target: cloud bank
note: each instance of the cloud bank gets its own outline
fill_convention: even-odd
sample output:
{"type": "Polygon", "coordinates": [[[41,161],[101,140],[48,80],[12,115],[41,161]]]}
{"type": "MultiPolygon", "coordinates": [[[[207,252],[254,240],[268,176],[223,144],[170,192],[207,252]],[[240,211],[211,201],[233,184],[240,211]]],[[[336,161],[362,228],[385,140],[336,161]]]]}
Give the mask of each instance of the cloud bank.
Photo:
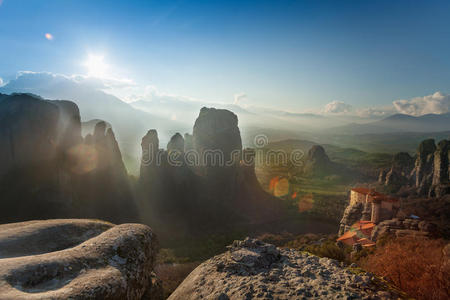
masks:
{"type": "Polygon", "coordinates": [[[350,113],[352,110],[352,106],[341,101],[333,101],[327,104],[326,104],[323,110],[324,113],[327,114],[343,114],[350,113]]]}
{"type": "Polygon", "coordinates": [[[417,97],[410,100],[397,100],[393,102],[394,108],[400,113],[416,116],[427,114],[439,114],[448,113],[450,110],[450,95],[438,91],[434,94],[422,97],[417,97]]]}
{"type": "MultiPolygon", "coordinates": [[[[283,110],[273,107],[267,108],[252,104],[246,93],[237,93],[231,96],[228,102],[224,103],[204,100],[161,92],[158,88],[150,84],[146,85],[137,84],[132,80],[124,78],[100,78],[84,75],[68,75],[40,72],[23,71],[18,73],[17,78],[5,83],[0,77],[0,89],[3,93],[22,92],[29,92],[38,94],[48,98],[65,98],[73,100],[70,96],[93,90],[116,96],[118,102],[126,102],[134,108],[163,118],[167,120],[175,120],[189,124],[193,122],[201,107],[206,106],[229,109],[239,115],[241,122],[250,120],[260,126],[270,124],[274,126],[281,122],[283,126],[291,128],[293,124],[301,124],[304,128],[325,127],[330,127],[351,122],[366,123],[382,119],[394,114],[399,113],[417,116],[429,113],[446,113],[450,111],[450,95],[439,92],[423,97],[419,97],[408,100],[397,100],[387,106],[357,107],[343,101],[333,101],[321,107],[301,112],[283,110]]],[[[101,95],[90,97],[90,101],[95,102],[101,95]]]]}

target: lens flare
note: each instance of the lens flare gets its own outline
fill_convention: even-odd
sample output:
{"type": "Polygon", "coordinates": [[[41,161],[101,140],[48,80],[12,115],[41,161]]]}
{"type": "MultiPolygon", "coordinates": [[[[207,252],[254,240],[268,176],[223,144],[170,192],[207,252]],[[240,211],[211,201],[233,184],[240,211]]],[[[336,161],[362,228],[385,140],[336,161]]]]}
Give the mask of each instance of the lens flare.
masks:
{"type": "Polygon", "coordinates": [[[82,144],[79,144],[69,149],[68,153],[71,163],[72,161],[71,167],[71,171],[77,174],[83,174],[88,173],[96,169],[98,165],[98,153],[94,146],[82,144]]]}
{"type": "Polygon", "coordinates": [[[269,189],[272,194],[277,197],[281,197],[285,196],[289,194],[289,185],[290,187],[289,181],[287,178],[279,176],[272,178],[270,182],[269,189]]]}
{"type": "Polygon", "coordinates": [[[299,212],[303,212],[311,210],[313,208],[314,198],[313,200],[313,195],[314,194],[311,193],[307,194],[302,197],[301,198],[298,203],[298,210],[299,212]]]}
{"type": "Polygon", "coordinates": [[[46,39],[51,41],[52,40],[54,39],[53,35],[49,33],[46,33],[45,36],[46,39]]]}

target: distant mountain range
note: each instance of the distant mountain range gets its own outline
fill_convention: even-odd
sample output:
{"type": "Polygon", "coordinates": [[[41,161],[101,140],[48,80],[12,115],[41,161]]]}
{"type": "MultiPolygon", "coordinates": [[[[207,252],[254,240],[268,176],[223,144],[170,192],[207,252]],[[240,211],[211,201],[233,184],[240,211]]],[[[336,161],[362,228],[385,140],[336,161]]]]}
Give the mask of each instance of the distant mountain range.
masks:
{"type": "Polygon", "coordinates": [[[417,117],[403,114],[396,114],[388,117],[382,120],[364,124],[352,123],[327,130],[328,132],[332,132],[336,134],[347,134],[351,135],[368,134],[377,134],[399,132],[429,132],[450,131],[450,113],[444,114],[428,114],[417,117]]]}
{"type": "MultiPolygon", "coordinates": [[[[417,117],[401,114],[396,114],[386,118],[368,123],[361,123],[362,118],[349,116],[333,116],[310,113],[295,113],[256,106],[242,106],[238,104],[211,103],[165,95],[155,95],[146,100],[127,103],[117,97],[107,93],[108,90],[95,82],[78,80],[71,77],[46,73],[29,73],[25,72],[0,88],[0,93],[6,94],[18,92],[31,93],[49,99],[66,99],[75,102],[80,109],[82,121],[95,120],[84,124],[83,129],[91,129],[98,120],[107,121],[113,128],[127,166],[137,173],[140,153],[140,140],[149,129],[158,129],[161,147],[164,148],[172,135],[176,132],[184,133],[192,131],[192,125],[201,107],[209,106],[231,110],[238,115],[244,146],[254,147],[254,136],[265,134],[270,142],[291,139],[309,140],[321,144],[331,144],[348,148],[355,148],[369,152],[391,152],[405,151],[414,152],[417,144],[422,140],[429,138],[438,140],[450,137],[450,114],[430,114],[417,117]],[[352,119],[354,123],[347,123],[352,119]]],[[[0,94],[0,100],[4,97],[0,94]]]]}

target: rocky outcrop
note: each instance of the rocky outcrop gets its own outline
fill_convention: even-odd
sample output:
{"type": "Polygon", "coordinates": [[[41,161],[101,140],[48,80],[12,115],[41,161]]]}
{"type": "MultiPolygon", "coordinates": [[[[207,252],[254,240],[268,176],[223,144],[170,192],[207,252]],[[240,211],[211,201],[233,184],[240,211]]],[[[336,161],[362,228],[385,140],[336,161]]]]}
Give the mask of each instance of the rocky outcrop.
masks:
{"type": "Polygon", "coordinates": [[[392,190],[398,190],[403,186],[411,184],[410,174],[414,166],[414,159],[408,153],[404,152],[399,152],[393,156],[391,168],[388,170],[381,170],[378,181],[379,183],[388,186],[392,190]]]}
{"type": "Polygon", "coordinates": [[[15,94],[4,97],[0,104],[0,153],[2,160],[0,167],[0,193],[5,200],[0,203],[0,222],[10,222],[38,218],[77,217],[100,218],[116,222],[131,221],[136,215],[133,198],[126,171],[118,145],[111,128],[106,129],[106,124],[101,121],[97,123],[93,132],[82,138],[81,131],[80,113],[77,105],[69,101],[51,101],[27,94],[15,94]]]}
{"type": "MultiPolygon", "coordinates": [[[[450,180],[450,173],[449,171],[450,167],[449,163],[450,151],[450,140],[443,140],[438,143],[437,149],[434,154],[433,168],[432,185],[435,189],[449,184],[450,180]]],[[[440,191],[435,190],[434,193],[440,196],[447,193],[441,193],[444,191],[440,191]]]]}
{"type": "Polygon", "coordinates": [[[240,153],[236,158],[232,155],[237,151],[242,151],[242,144],[240,132],[238,125],[238,119],[236,115],[228,110],[203,107],[200,111],[199,115],[195,122],[193,129],[193,143],[195,150],[199,153],[201,160],[201,165],[205,167],[208,176],[208,170],[215,167],[219,167],[223,170],[224,163],[228,162],[230,166],[234,166],[239,163],[240,157],[240,153]],[[217,163],[213,162],[205,153],[205,151],[217,151],[215,150],[221,151],[223,158],[217,163]]]}
{"type": "Polygon", "coordinates": [[[174,151],[178,151],[179,153],[183,153],[184,151],[185,146],[185,142],[183,137],[180,133],[176,133],[167,144],[167,148],[168,152],[174,151]]]}
{"type": "Polygon", "coordinates": [[[151,202],[153,208],[163,214],[163,210],[171,210],[176,204],[175,199],[192,196],[186,188],[192,186],[193,174],[187,167],[184,158],[184,139],[178,132],[172,137],[167,146],[168,150],[159,149],[159,140],[157,131],[153,128],[143,137],[141,145],[142,149],[141,171],[139,181],[140,197],[144,204],[151,202]]]}
{"type": "Polygon", "coordinates": [[[394,155],[392,162],[392,166],[390,170],[386,174],[385,185],[398,189],[402,186],[409,184],[410,181],[408,177],[414,165],[414,160],[407,152],[401,152],[394,155]]]}
{"type": "Polygon", "coordinates": [[[127,171],[123,162],[120,150],[112,129],[107,127],[106,123],[102,121],[96,124],[92,137],[87,136],[83,144],[76,147],[86,147],[87,151],[92,151],[93,155],[92,159],[87,159],[84,152],[76,153],[75,157],[82,161],[86,168],[74,175],[74,184],[76,187],[76,202],[81,205],[78,217],[98,218],[116,222],[129,222],[137,219],[137,211],[128,177],[127,171]],[[104,190],[105,186],[111,187],[104,190]]]}
{"type": "Polygon", "coordinates": [[[362,298],[373,299],[391,299],[397,296],[388,291],[384,291],[374,284],[370,274],[364,273],[357,275],[336,261],[328,258],[322,258],[292,249],[280,249],[257,240],[247,238],[243,241],[235,241],[226,253],[214,257],[201,264],[187,277],[169,298],[169,300],[186,299],[304,299],[309,298],[326,299],[347,298],[358,299],[362,298]]]}
{"type": "Polygon", "coordinates": [[[184,136],[185,146],[184,151],[186,152],[190,151],[194,149],[193,140],[193,136],[191,134],[187,133],[186,132],[184,136]]]}
{"type": "Polygon", "coordinates": [[[364,209],[364,205],[361,203],[357,203],[353,205],[348,205],[345,210],[342,218],[340,222],[339,230],[338,234],[341,235],[345,232],[348,231],[351,226],[357,221],[362,219],[364,209]]]}
{"type": "Polygon", "coordinates": [[[433,139],[429,139],[421,142],[418,148],[415,163],[408,153],[399,153],[394,156],[392,166],[389,171],[384,170],[380,171],[379,182],[387,186],[393,191],[399,190],[402,187],[413,186],[418,196],[439,197],[450,193],[449,174],[449,165],[450,141],[446,140],[439,141],[437,148],[433,139]]]}
{"type": "Polygon", "coordinates": [[[0,225],[0,294],[2,299],[162,299],[161,285],[155,277],[153,271],[157,250],[157,241],[150,228],[144,225],[132,224],[114,225],[106,222],[90,220],[62,219],[60,220],[33,221],[0,225]]]}
{"type": "Polygon", "coordinates": [[[383,169],[381,170],[380,171],[378,179],[378,183],[383,184],[385,183],[386,179],[387,171],[383,169]]]}
{"type": "Polygon", "coordinates": [[[320,145],[313,145],[308,151],[303,162],[304,162],[302,170],[303,175],[307,177],[325,178],[330,179],[337,180],[343,183],[345,182],[348,183],[352,181],[357,178],[360,180],[367,177],[360,172],[355,170],[351,170],[344,165],[336,162],[331,161],[326,152],[324,148],[320,145]]]}
{"type": "Polygon", "coordinates": [[[371,235],[371,240],[376,242],[378,238],[384,235],[389,234],[393,235],[397,237],[407,236],[422,237],[434,237],[437,233],[437,228],[435,224],[422,220],[406,218],[406,219],[395,218],[383,221],[376,225],[371,235]]]}
{"type": "Polygon", "coordinates": [[[416,166],[412,174],[416,180],[416,186],[419,195],[427,195],[430,197],[440,197],[450,192],[449,179],[449,158],[449,141],[443,140],[438,143],[438,147],[436,147],[433,140],[427,140],[422,142],[418,150],[418,157],[416,161],[416,166]]]}
{"type": "Polygon", "coordinates": [[[2,158],[2,164],[0,164],[0,176],[14,169],[28,165],[51,161],[56,155],[56,147],[55,143],[59,134],[57,125],[59,117],[59,109],[57,105],[41,99],[25,94],[17,94],[4,98],[0,103],[0,154],[2,158]]]}
{"type": "Polygon", "coordinates": [[[334,164],[330,160],[325,151],[323,147],[319,145],[315,145],[310,148],[307,154],[303,171],[307,176],[323,176],[332,174],[334,170],[334,164]]]}
{"type": "Polygon", "coordinates": [[[254,161],[255,153],[253,149],[242,149],[242,145],[237,116],[230,111],[212,108],[202,108],[193,128],[193,135],[186,134],[185,139],[178,133],[173,136],[167,146],[167,150],[158,149],[158,133],[154,130],[149,131],[142,141],[142,151],[141,173],[138,186],[139,199],[145,210],[144,219],[157,228],[164,228],[174,234],[215,228],[238,222],[245,223],[256,223],[278,218],[282,207],[277,199],[263,191],[256,179],[254,161]],[[241,159],[245,153],[245,160],[241,159]]]}
{"type": "Polygon", "coordinates": [[[415,165],[413,172],[414,178],[415,176],[416,187],[420,187],[427,179],[432,170],[433,158],[434,153],[436,149],[435,142],[432,138],[421,142],[418,149],[417,153],[417,157],[415,165]]]}

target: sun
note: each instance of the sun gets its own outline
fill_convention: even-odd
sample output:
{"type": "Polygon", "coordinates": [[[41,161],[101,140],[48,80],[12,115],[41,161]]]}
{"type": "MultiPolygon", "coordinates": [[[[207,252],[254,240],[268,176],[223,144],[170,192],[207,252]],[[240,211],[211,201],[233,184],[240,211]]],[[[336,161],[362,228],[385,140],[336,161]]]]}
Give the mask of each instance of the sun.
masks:
{"type": "Polygon", "coordinates": [[[94,55],[90,54],[88,58],[84,64],[88,71],[88,76],[97,77],[105,77],[107,74],[109,66],[104,62],[104,56],[100,55],[94,55]]]}

